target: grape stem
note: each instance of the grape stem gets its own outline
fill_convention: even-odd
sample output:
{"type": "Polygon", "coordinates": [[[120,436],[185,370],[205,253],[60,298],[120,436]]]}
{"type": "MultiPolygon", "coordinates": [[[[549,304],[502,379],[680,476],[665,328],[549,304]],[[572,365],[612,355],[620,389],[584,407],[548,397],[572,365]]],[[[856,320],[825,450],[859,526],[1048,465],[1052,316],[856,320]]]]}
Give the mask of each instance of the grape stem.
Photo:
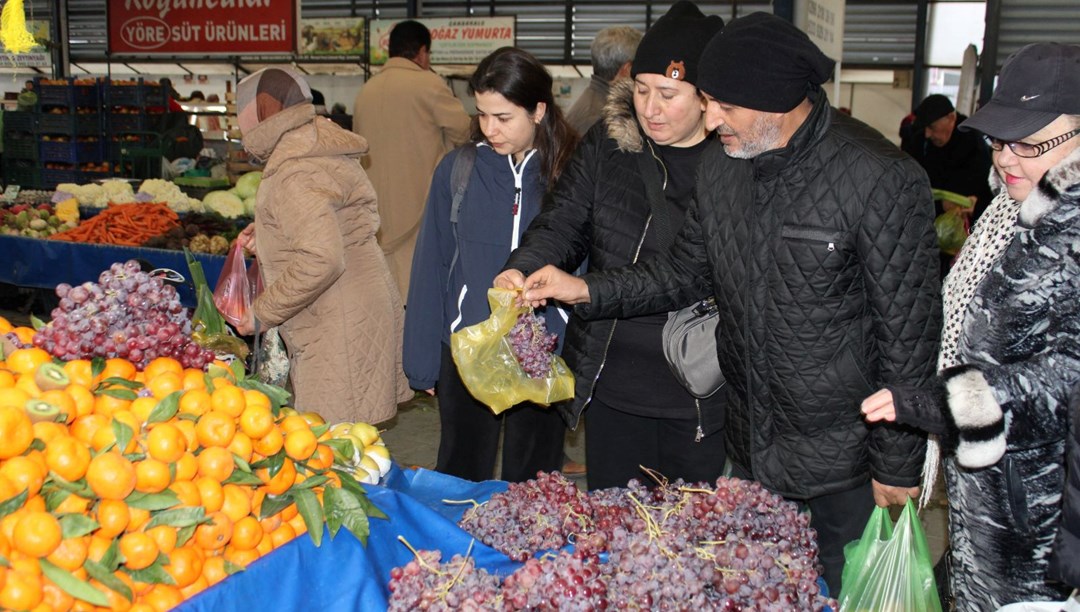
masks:
{"type": "MultiPolygon", "coordinates": [[[[441,575],[446,573],[428,564],[419,553],[408,541],[404,536],[400,535],[396,538],[401,542],[413,553],[419,564],[435,574],[441,575]]],[[[471,544],[470,549],[471,551],[471,544]]]]}
{"type": "Polygon", "coordinates": [[[474,508],[480,507],[488,502],[479,503],[474,499],[456,500],[446,499],[442,499],[441,502],[450,505],[459,505],[471,503],[474,508]]]}

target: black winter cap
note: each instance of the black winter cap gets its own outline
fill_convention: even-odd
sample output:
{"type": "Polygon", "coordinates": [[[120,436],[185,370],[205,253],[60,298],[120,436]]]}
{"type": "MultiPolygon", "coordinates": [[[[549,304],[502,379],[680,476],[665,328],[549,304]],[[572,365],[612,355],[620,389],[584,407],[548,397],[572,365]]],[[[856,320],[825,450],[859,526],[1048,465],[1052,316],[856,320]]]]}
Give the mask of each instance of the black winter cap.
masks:
{"type": "Polygon", "coordinates": [[[700,59],[700,73],[697,84],[700,89],[714,98],[723,102],[759,111],[782,113],[792,110],[804,99],[812,86],[821,85],[831,77],[836,62],[825,56],[806,34],[787,21],[768,13],[756,12],[734,20],[718,33],[706,46],[700,59]]]}
{"type": "Polygon", "coordinates": [[[934,122],[954,111],[955,109],[949,98],[941,94],[933,94],[924,99],[914,110],[915,119],[912,125],[913,129],[918,130],[922,130],[934,122]]]}
{"type": "Polygon", "coordinates": [[[696,84],[699,72],[698,64],[701,53],[709,41],[724,25],[723,19],[715,15],[706,17],[696,5],[688,0],[678,0],[646,33],[637,48],[630,74],[634,78],[639,74],[658,74],[677,80],[696,84]]]}

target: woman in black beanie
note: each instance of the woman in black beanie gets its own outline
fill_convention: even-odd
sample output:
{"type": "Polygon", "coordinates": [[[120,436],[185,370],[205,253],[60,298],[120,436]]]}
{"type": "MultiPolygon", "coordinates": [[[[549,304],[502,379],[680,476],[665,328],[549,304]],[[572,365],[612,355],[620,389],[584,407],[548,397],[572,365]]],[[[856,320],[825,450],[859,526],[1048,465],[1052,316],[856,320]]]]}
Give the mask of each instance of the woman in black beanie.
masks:
{"type": "MultiPolygon", "coordinates": [[[[693,193],[700,154],[715,142],[706,135],[703,100],[696,88],[699,56],[710,38],[724,26],[720,17],[704,15],[692,2],[680,0],[644,35],[633,61],[631,79],[614,82],[601,120],[590,130],[555,189],[551,204],[535,219],[494,284],[503,288],[521,288],[526,275],[548,264],[573,271],[586,262],[590,271],[617,268],[667,250],[682,224],[693,193]]],[[[563,355],[577,376],[576,398],[558,407],[573,429],[588,406],[586,458],[589,489],[624,486],[631,478],[642,478],[642,465],[672,480],[713,481],[722,474],[726,458],[723,436],[725,407],[724,390],[698,401],[679,384],[669,370],[661,348],[661,334],[668,313],[640,317],[589,321],[571,315],[563,355]]],[[[707,296],[710,287],[687,287],[688,300],[707,296]]]]}

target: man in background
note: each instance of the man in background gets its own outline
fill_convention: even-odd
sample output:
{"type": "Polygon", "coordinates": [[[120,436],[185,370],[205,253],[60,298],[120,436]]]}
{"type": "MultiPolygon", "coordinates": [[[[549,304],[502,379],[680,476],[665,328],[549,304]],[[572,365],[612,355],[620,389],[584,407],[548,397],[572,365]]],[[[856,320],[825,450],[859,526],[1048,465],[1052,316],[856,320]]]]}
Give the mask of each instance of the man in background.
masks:
{"type": "Polygon", "coordinates": [[[364,166],[376,192],[381,225],[377,236],[404,302],[408,293],[411,262],[428,189],[435,166],[446,153],[468,139],[470,119],[461,103],[441,77],[430,70],[431,33],[422,23],[409,20],[396,24],[389,35],[389,58],[382,70],[363,85],[355,100],[352,130],[367,139],[371,150],[364,160],[364,166]]]}
{"type": "Polygon", "coordinates": [[[611,82],[618,78],[629,76],[633,57],[643,36],[641,32],[628,26],[613,26],[601,30],[593,40],[590,49],[593,72],[589,85],[567,113],[567,121],[583,136],[600,117],[609,92],[611,82]]]}

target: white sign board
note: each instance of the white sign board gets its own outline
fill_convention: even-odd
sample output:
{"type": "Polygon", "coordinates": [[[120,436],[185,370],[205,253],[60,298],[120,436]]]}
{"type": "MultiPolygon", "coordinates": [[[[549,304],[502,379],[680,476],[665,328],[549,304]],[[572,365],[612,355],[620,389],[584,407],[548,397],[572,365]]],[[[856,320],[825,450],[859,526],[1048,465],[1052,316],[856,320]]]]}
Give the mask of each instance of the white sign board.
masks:
{"type": "Polygon", "coordinates": [[[796,3],[796,25],[805,31],[809,37],[822,51],[827,56],[839,62],[842,58],[845,8],[845,0],[802,0],[796,3]]]}

